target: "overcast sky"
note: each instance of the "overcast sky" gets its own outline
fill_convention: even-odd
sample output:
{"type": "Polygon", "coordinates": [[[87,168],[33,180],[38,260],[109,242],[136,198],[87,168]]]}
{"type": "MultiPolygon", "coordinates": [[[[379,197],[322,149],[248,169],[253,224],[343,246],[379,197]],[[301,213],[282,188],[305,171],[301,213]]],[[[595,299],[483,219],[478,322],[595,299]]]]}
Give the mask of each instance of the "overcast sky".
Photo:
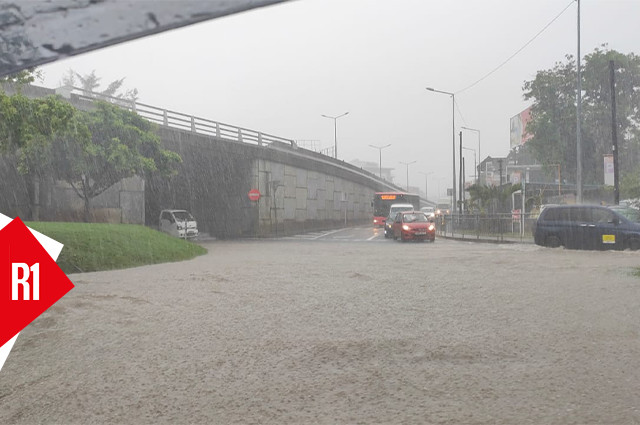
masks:
{"type": "MultiPolygon", "coordinates": [[[[395,182],[406,185],[406,167],[399,162],[418,161],[409,168],[410,185],[424,187],[425,173],[429,172],[429,198],[439,198],[451,184],[452,148],[451,97],[426,91],[426,86],[456,93],[486,74],[513,54],[571,3],[567,0],[447,0],[298,0],[223,18],[71,58],[43,67],[46,86],[57,87],[68,68],[83,74],[96,70],[104,84],[126,76],[125,87],[138,89],[141,102],[287,138],[312,141],[321,147],[334,146],[333,121],[320,116],[350,113],[338,121],[338,158],[347,161],[358,159],[378,163],[378,150],[368,146],[393,144],[382,152],[383,167],[395,167],[395,182]]],[[[481,129],[481,156],[505,156],[509,149],[509,118],[529,106],[522,98],[522,82],[533,78],[537,70],[549,68],[576,51],[577,2],[573,2],[567,11],[513,60],[478,85],[455,96],[461,113],[456,112],[456,133],[461,125],[481,129]]],[[[622,53],[640,52],[640,0],[582,0],[582,55],[605,43],[622,53]]],[[[477,133],[464,131],[464,147],[478,149],[477,133]]],[[[473,152],[464,151],[469,165],[473,160],[473,152]]],[[[473,167],[467,166],[467,174],[473,176],[473,167]]]]}

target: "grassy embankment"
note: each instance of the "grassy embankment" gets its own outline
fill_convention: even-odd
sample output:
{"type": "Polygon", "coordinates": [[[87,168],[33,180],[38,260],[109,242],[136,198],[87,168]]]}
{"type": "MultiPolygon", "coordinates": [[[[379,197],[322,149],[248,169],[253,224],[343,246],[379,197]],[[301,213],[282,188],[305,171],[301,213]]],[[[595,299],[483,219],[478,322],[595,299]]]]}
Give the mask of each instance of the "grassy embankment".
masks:
{"type": "Polygon", "coordinates": [[[149,264],[186,260],[208,252],[199,245],[176,238],[140,225],[89,223],[35,222],[27,222],[26,225],[62,243],[64,247],[58,259],[57,263],[65,273],[70,273],[129,268],[149,264]]]}

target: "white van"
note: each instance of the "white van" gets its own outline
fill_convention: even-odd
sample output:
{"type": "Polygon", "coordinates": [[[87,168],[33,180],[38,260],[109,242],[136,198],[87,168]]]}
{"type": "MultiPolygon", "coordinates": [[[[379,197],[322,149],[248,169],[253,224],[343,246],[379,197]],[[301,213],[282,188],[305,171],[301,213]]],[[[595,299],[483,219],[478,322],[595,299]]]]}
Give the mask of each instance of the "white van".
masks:
{"type": "Polygon", "coordinates": [[[159,223],[159,230],[161,231],[180,238],[194,238],[198,236],[198,232],[197,223],[193,216],[186,210],[162,210],[160,214],[159,223]]]}

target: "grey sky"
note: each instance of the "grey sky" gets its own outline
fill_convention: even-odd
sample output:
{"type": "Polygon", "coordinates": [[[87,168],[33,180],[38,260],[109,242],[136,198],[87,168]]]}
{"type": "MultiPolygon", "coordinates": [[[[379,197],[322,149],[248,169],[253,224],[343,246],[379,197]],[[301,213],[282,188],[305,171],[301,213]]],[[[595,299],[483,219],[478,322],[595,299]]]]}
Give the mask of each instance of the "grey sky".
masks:
{"type": "MultiPolygon", "coordinates": [[[[441,197],[451,184],[451,97],[425,91],[426,86],[454,92],[466,87],[509,57],[569,4],[569,0],[469,0],[447,1],[407,0],[299,0],[207,22],[68,59],[43,67],[46,86],[57,86],[64,72],[70,68],[82,74],[95,70],[105,83],[126,76],[125,87],[139,89],[141,102],[294,139],[315,140],[323,147],[333,146],[333,122],[320,115],[351,114],[338,120],[338,150],[340,159],[378,161],[378,151],[368,145],[393,144],[382,152],[383,166],[396,167],[396,183],[406,185],[406,168],[398,162],[418,161],[410,167],[410,184],[424,188],[424,176],[418,172],[435,172],[429,178],[429,198],[441,197]]],[[[509,118],[528,106],[522,99],[522,83],[576,51],[576,2],[548,29],[513,60],[479,85],[456,96],[462,115],[456,114],[456,125],[478,128],[482,133],[482,156],[505,156],[509,148],[509,118]]],[[[582,50],[584,55],[603,43],[624,53],[640,51],[640,0],[582,0],[582,50]]],[[[477,149],[477,134],[464,132],[464,146],[477,149]]],[[[465,151],[470,165],[474,154],[465,151]]],[[[467,164],[467,175],[474,174],[467,164]]]]}

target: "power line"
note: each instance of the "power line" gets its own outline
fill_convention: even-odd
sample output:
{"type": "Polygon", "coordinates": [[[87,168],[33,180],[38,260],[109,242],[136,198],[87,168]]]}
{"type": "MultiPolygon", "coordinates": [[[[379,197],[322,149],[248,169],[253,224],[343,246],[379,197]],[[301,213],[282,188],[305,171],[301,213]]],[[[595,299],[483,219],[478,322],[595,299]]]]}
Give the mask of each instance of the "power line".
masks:
{"type": "Polygon", "coordinates": [[[468,125],[465,119],[463,114],[462,113],[461,109],[457,101],[454,99],[455,106],[465,126],[467,126],[468,125]]]}
{"type": "Polygon", "coordinates": [[[561,16],[576,0],[571,0],[571,2],[557,15],[546,25],[532,38],[528,41],[519,49],[502,63],[485,75],[470,85],[462,89],[454,94],[458,94],[463,92],[473,87],[484,80],[497,71],[506,64],[523,50],[539,36],[561,16]]]}

